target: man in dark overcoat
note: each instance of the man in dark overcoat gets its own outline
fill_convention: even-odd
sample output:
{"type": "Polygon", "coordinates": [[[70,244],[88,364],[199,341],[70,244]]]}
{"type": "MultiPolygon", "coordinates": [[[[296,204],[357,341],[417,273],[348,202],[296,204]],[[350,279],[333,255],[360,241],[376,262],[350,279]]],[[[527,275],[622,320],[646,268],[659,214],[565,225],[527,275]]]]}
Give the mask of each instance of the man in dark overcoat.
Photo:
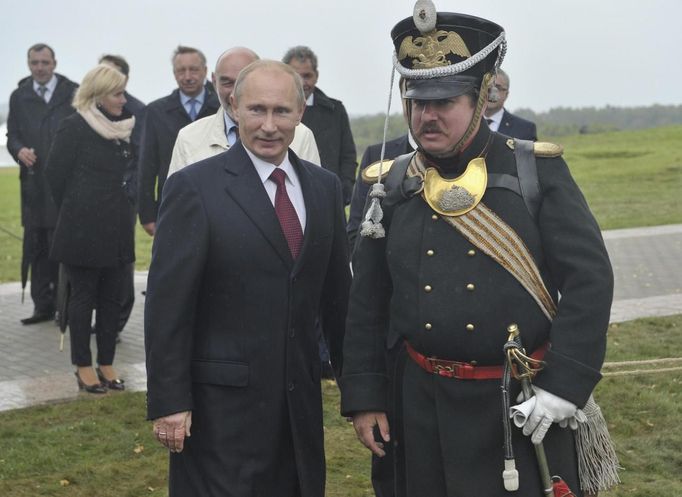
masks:
{"type": "Polygon", "coordinates": [[[302,122],[313,131],[319,152],[322,167],[335,173],[341,179],[344,196],[344,204],[350,204],[357,163],[356,150],[346,109],[341,101],[330,97],[316,85],[319,77],[317,56],[309,47],[297,46],[288,50],[282,60],[293,67],[302,77],[306,99],[306,108],[302,122]]]}
{"type": "MultiPolygon", "coordinates": [[[[342,415],[351,416],[359,439],[376,455],[383,456],[385,443],[395,443],[397,464],[404,464],[403,485],[396,488],[397,496],[498,497],[506,494],[503,478],[505,463],[503,420],[507,415],[500,395],[508,325],[518,323],[526,350],[544,359],[544,367],[534,379],[535,395],[527,427],[509,432],[518,471],[518,496],[544,495],[533,444],[543,440],[552,474],[560,474],[580,497],[574,432],[558,423],[574,424],[601,375],[613,287],[612,272],[600,230],[557,147],[538,147],[492,132],[480,120],[505,50],[503,29],[490,21],[462,14],[436,13],[425,7],[415,9],[415,15],[398,23],[392,31],[398,72],[407,79],[408,123],[418,146],[416,153],[396,162],[388,175],[381,225],[358,239],[353,258],[353,278],[344,348],[344,367],[341,379],[342,415]],[[528,149],[536,167],[539,195],[537,209],[527,208],[517,168],[530,161],[516,158],[515,147],[528,149]],[[408,354],[396,396],[389,395],[386,352],[402,341],[408,354]],[[389,396],[398,398],[400,425],[389,427],[386,415],[389,396]],[[531,285],[525,277],[537,274],[531,285]]],[[[518,381],[511,382],[509,394],[512,404],[521,389],[518,381]]]]}
{"type": "Polygon", "coordinates": [[[31,277],[31,295],[34,305],[33,315],[21,321],[27,325],[52,319],[54,315],[58,272],[58,263],[49,260],[48,256],[57,214],[44,174],[45,165],[52,141],[61,120],[74,112],[71,103],[78,85],[67,78],[54,72],[57,64],[53,48],[39,42],[28,49],[28,65],[32,76],[23,80],[11,96],[7,127],[7,148],[20,167],[22,225],[24,226],[24,259],[29,261],[31,277]]]}
{"type": "Polygon", "coordinates": [[[304,98],[300,81],[294,70],[279,62],[259,60],[246,67],[239,75],[230,101],[240,124],[240,140],[223,153],[174,172],[165,186],[149,274],[145,315],[145,338],[148,378],[148,417],[154,420],[154,434],[170,451],[170,496],[297,497],[323,497],[325,476],[320,373],[315,325],[318,315],[323,322],[334,368],[339,372],[350,275],[341,189],[337,176],[299,158],[288,148],[303,111],[304,98]]]}
{"type": "Polygon", "coordinates": [[[206,58],[202,52],[195,48],[179,46],[172,57],[173,71],[178,87],[171,94],[151,102],[147,106],[138,163],[138,206],[140,222],[145,230],[150,236],[154,235],[158,209],[172,156],[172,152],[179,130],[197,119],[213,115],[220,107],[220,103],[212,85],[207,84],[206,77],[207,73],[206,58]]]}

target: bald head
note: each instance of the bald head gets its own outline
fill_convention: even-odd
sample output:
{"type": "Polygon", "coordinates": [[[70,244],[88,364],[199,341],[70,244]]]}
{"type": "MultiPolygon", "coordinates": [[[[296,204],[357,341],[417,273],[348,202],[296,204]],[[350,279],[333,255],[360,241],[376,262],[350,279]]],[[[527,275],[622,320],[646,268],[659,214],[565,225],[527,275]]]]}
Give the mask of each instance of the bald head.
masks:
{"type": "Polygon", "coordinates": [[[234,47],[222,53],[216,63],[215,70],[212,75],[212,80],[217,92],[223,107],[232,118],[232,111],[230,105],[230,99],[235,83],[240,71],[249,64],[259,59],[259,56],[253,51],[244,47],[234,47]]]}

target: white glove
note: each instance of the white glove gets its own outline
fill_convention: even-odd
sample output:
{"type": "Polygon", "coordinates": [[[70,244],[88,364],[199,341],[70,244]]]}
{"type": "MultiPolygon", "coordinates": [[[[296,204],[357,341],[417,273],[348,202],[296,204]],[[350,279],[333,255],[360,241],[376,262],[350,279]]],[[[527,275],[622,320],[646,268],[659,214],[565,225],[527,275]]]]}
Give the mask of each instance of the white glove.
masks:
{"type": "MultiPolygon", "coordinates": [[[[568,426],[572,429],[577,429],[578,423],[585,421],[585,415],[578,409],[576,405],[536,386],[532,386],[535,396],[510,409],[510,416],[518,428],[523,427],[523,435],[531,435],[531,442],[536,445],[541,443],[552,423],[558,423],[563,428],[568,426]]],[[[520,402],[523,398],[523,393],[516,399],[520,402]]]]}

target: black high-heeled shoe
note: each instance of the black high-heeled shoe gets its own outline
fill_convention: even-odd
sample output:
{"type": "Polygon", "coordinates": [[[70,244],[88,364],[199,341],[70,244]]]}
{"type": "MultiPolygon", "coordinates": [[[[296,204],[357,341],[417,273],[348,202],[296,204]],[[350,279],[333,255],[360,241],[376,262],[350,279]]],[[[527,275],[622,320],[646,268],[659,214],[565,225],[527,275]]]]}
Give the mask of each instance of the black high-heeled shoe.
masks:
{"type": "Polygon", "coordinates": [[[103,385],[107,387],[108,389],[121,391],[125,390],[125,380],[118,378],[113,380],[109,380],[105,377],[103,373],[99,367],[97,367],[96,370],[98,377],[103,385]]]}
{"type": "Polygon", "coordinates": [[[84,390],[89,393],[98,394],[104,394],[107,392],[107,388],[103,385],[99,383],[92,385],[88,385],[84,383],[79,374],[77,370],[75,373],[74,373],[77,379],[79,390],[84,390]]]}

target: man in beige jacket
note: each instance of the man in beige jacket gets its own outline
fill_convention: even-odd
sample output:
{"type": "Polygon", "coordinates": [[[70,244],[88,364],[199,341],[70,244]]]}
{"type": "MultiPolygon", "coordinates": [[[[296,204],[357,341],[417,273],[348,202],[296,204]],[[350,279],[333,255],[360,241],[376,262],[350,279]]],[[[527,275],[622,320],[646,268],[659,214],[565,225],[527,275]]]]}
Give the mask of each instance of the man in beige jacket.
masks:
{"type": "MultiPolygon", "coordinates": [[[[238,138],[238,131],[237,124],[232,116],[232,111],[229,101],[239,72],[250,63],[259,59],[258,55],[250,49],[243,47],[234,47],[224,52],[219,58],[212,76],[213,84],[218,94],[222,106],[215,115],[200,119],[188,125],[181,129],[176,140],[169,169],[168,176],[188,165],[226,151],[238,138]]],[[[320,165],[320,159],[316,143],[312,131],[301,123],[295,128],[295,135],[290,147],[299,158],[320,165]]]]}

